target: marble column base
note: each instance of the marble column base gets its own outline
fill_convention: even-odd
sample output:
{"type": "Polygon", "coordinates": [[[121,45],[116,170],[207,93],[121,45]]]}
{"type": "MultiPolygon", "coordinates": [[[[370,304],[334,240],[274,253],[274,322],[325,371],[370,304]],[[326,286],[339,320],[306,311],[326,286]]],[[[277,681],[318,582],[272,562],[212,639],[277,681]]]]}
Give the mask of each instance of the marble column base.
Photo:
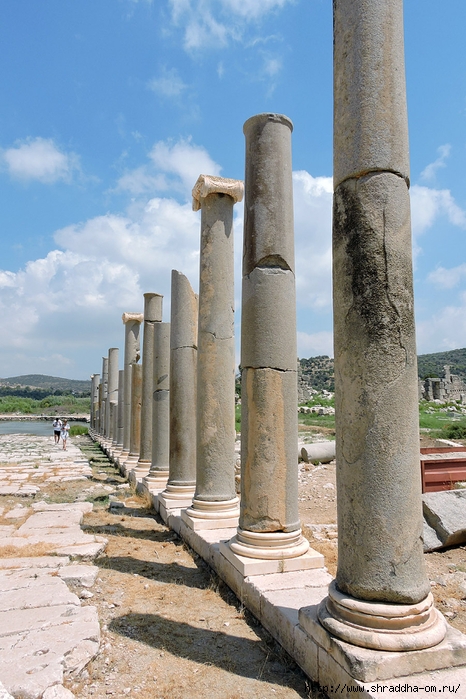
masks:
{"type": "Polygon", "coordinates": [[[137,476],[142,478],[148,474],[150,469],[151,463],[150,461],[141,461],[139,458],[136,465],[133,469],[137,475],[137,476]]]}
{"type": "Polygon", "coordinates": [[[193,498],[192,506],[187,509],[182,511],[181,516],[183,521],[193,530],[220,529],[225,529],[231,527],[237,527],[239,518],[239,498],[236,497],[226,501],[204,501],[193,498]]]}
{"type": "Polygon", "coordinates": [[[220,551],[240,573],[246,577],[250,575],[263,575],[275,573],[289,572],[324,567],[324,559],[322,555],[309,547],[309,543],[302,535],[300,529],[293,532],[266,532],[262,533],[250,532],[238,528],[237,533],[229,542],[221,542],[220,551]]]}
{"type": "Polygon", "coordinates": [[[162,491],[166,489],[169,474],[168,470],[166,471],[150,471],[143,479],[143,483],[146,488],[150,491],[158,490],[162,491]]]}
{"type": "Polygon", "coordinates": [[[167,509],[179,509],[189,507],[192,503],[194,495],[195,489],[194,485],[179,486],[168,483],[165,490],[158,495],[159,502],[167,509]]]}
{"type": "Polygon", "coordinates": [[[354,598],[339,591],[334,580],[329,587],[329,595],[321,603],[318,610],[319,621],[330,633],[351,644],[376,650],[395,651],[410,651],[432,647],[443,641],[446,633],[446,621],[434,606],[432,594],[417,604],[389,604],[381,602],[368,602],[354,598]]]}

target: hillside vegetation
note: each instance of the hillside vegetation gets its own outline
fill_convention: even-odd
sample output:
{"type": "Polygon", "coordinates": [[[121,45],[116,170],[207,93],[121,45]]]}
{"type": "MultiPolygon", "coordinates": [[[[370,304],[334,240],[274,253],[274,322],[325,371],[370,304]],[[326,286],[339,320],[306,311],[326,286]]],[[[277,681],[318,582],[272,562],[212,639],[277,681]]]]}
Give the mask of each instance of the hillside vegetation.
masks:
{"type": "Polygon", "coordinates": [[[17,376],[0,379],[0,395],[13,395],[40,399],[50,395],[78,394],[83,395],[90,395],[91,385],[91,380],[75,380],[43,375],[32,374],[28,375],[17,376]]]}
{"type": "MultiPolygon", "coordinates": [[[[418,373],[420,378],[423,379],[429,376],[438,377],[443,377],[444,373],[444,366],[449,364],[451,373],[458,375],[466,382],[466,348],[464,348],[418,356],[418,373]]],[[[308,380],[313,389],[320,390],[324,389],[334,391],[334,359],[324,355],[299,360],[303,374],[308,380]]]]}

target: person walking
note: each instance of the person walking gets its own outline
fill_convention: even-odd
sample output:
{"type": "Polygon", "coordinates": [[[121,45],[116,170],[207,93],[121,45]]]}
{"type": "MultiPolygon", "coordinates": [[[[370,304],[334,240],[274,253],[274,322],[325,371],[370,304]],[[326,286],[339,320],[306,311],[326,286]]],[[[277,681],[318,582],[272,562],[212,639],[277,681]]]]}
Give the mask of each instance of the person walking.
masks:
{"type": "Polygon", "coordinates": [[[64,419],[61,428],[61,437],[63,445],[63,450],[67,450],[67,440],[69,433],[70,427],[66,419],[64,419]]]}
{"type": "Polygon", "coordinates": [[[59,443],[60,439],[62,424],[62,422],[57,416],[53,422],[54,441],[55,445],[59,443]]]}

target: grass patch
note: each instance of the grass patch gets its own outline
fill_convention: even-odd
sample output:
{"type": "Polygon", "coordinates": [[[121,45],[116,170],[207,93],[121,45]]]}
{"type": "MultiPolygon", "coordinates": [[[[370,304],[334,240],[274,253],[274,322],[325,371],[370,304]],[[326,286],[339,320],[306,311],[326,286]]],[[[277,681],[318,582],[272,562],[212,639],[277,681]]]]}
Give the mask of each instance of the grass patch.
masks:
{"type": "Polygon", "coordinates": [[[69,431],[70,436],[74,436],[87,435],[88,433],[88,427],[83,425],[71,425],[70,428],[70,433],[69,431]]]}

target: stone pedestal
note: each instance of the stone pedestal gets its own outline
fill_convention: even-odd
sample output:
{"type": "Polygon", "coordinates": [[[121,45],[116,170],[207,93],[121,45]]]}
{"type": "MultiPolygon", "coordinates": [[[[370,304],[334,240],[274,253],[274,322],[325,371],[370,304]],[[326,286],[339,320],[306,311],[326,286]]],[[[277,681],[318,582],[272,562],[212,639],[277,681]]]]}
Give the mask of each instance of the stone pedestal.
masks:
{"type": "Polygon", "coordinates": [[[197,352],[197,328],[198,306],[197,299],[186,276],[172,269],[171,300],[170,356],[170,437],[169,476],[166,489],[158,497],[161,508],[167,510],[187,507],[191,504],[195,488],[196,466],[196,386],[197,352]]]}
{"type": "Polygon", "coordinates": [[[167,484],[169,473],[170,418],[169,404],[170,396],[170,382],[169,378],[170,362],[170,323],[158,323],[154,328],[154,353],[153,376],[152,436],[152,459],[149,473],[143,480],[143,488],[152,493],[163,490],[167,484]]]}
{"type": "MultiPolygon", "coordinates": [[[[416,352],[413,301],[409,193],[409,172],[401,0],[334,0],[334,159],[333,273],[338,540],[338,567],[336,580],[318,611],[321,624],[333,635],[355,646],[388,651],[416,650],[438,645],[445,636],[446,624],[434,606],[423,561],[416,352]]],[[[301,626],[306,627],[306,612],[302,612],[301,626]]]]}
{"type": "Polygon", "coordinates": [[[130,449],[131,421],[131,364],[139,362],[140,356],[140,325],[143,320],[143,314],[137,313],[123,313],[122,318],[125,328],[124,383],[123,428],[123,445],[122,450],[118,458],[118,463],[121,465],[128,457],[130,449]]]}
{"type": "Polygon", "coordinates": [[[144,323],[142,368],[142,391],[140,445],[138,462],[134,470],[137,478],[148,474],[152,459],[152,425],[153,395],[154,345],[154,336],[155,328],[162,320],[162,310],[163,296],[155,293],[144,293],[144,323]]]}
{"type": "Polygon", "coordinates": [[[233,205],[243,197],[243,183],[236,180],[200,175],[193,190],[193,208],[201,211],[200,271],[197,370],[197,435],[196,488],[192,507],[182,513],[183,521],[194,529],[200,528],[205,529],[234,527],[238,524],[239,502],[235,490],[235,413],[234,278],[233,205]]]}
{"type": "Polygon", "coordinates": [[[297,363],[292,179],[291,156],[291,121],[285,116],[277,114],[260,114],[248,120],[244,126],[246,142],[245,211],[243,266],[241,363],[242,369],[241,492],[241,504],[239,525],[236,536],[229,542],[230,551],[237,556],[239,571],[241,558],[264,560],[264,572],[273,572],[284,567],[286,561],[295,559],[294,568],[305,567],[309,544],[301,533],[298,511],[297,434],[297,363]]]}

